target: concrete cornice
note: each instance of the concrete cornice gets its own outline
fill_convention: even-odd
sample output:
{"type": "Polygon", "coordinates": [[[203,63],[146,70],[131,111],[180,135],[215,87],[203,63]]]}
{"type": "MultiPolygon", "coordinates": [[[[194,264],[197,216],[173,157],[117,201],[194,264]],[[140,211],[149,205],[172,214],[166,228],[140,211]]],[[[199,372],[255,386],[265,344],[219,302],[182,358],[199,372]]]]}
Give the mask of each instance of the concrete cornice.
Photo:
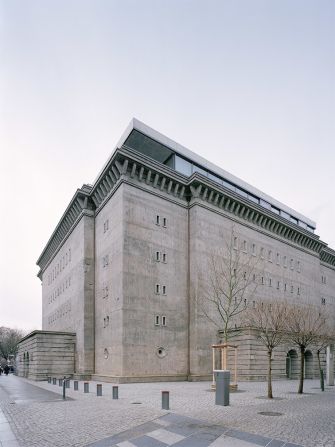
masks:
{"type": "Polygon", "coordinates": [[[77,190],[48,241],[36,263],[41,269],[38,276],[42,273],[52,257],[67,236],[72,230],[84,210],[93,210],[94,206],[90,197],[91,186],[87,185],[83,185],[83,187],[77,190]]]}
{"type": "Polygon", "coordinates": [[[333,267],[334,269],[335,265],[335,250],[332,249],[328,247],[324,247],[320,254],[320,258],[323,264],[327,264],[333,267]]]}
{"type": "Polygon", "coordinates": [[[54,336],[61,335],[65,335],[76,336],[76,333],[74,332],[55,331],[38,330],[34,330],[25,336],[21,339],[20,339],[19,343],[21,343],[25,340],[33,336],[38,335],[50,335],[54,336]]]}
{"type": "Polygon", "coordinates": [[[127,147],[123,146],[116,150],[103,169],[93,187],[84,185],[82,189],[78,189],[50,238],[37,263],[41,269],[38,276],[41,277],[46,267],[77,223],[78,219],[85,210],[90,210],[91,215],[98,214],[123,181],[131,183],[135,186],[142,184],[144,189],[150,189],[156,193],[189,207],[196,200],[222,211],[231,216],[268,234],[294,245],[313,252],[319,256],[322,261],[335,266],[335,251],[328,248],[326,243],[322,242],[318,236],[270,211],[215,182],[197,172],[187,177],[166,166],[127,147]]]}

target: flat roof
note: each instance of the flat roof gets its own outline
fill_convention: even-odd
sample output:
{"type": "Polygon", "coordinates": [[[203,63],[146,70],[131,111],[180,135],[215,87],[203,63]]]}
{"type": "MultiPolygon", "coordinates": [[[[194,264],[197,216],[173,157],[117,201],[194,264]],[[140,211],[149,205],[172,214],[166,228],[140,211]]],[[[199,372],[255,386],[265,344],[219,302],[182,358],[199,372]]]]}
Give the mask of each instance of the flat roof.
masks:
{"type": "Polygon", "coordinates": [[[116,150],[122,147],[133,130],[136,130],[170,149],[177,154],[205,168],[230,182],[276,207],[298,219],[304,222],[315,230],[316,223],[312,220],[254,187],[246,182],[237,177],[214,164],[185,147],[164,135],[135,118],[133,118],[119,140],[111,155],[96,179],[94,183],[95,184],[116,150]]]}

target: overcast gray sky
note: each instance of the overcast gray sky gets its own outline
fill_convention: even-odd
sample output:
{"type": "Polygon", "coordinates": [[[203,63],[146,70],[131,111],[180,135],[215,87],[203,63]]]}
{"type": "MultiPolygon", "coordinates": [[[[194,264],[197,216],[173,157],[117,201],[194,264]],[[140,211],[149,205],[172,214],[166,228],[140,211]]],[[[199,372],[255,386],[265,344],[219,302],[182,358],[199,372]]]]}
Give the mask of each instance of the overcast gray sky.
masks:
{"type": "Polygon", "coordinates": [[[20,0],[0,0],[0,177],[2,196],[0,227],[1,255],[0,324],[29,330],[41,328],[41,289],[36,261],[77,187],[93,181],[133,116],[317,222],[317,235],[335,249],[335,209],[333,180],[335,173],[335,2],[331,0],[20,0]]]}

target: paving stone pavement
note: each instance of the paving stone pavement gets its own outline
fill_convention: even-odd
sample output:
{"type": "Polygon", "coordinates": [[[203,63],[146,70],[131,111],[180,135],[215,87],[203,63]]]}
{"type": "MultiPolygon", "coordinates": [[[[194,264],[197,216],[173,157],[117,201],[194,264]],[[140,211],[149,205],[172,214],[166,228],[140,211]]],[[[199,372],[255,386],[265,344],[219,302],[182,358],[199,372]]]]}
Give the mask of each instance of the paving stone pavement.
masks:
{"type": "Polygon", "coordinates": [[[308,447],[335,447],[335,387],[328,387],[323,394],[319,389],[317,380],[305,380],[305,395],[296,395],[298,383],[294,381],[274,381],[275,400],[270,401],[264,397],[266,383],[240,382],[238,393],[232,393],[229,407],[215,406],[209,382],[192,382],[127,384],[119,384],[119,400],[112,399],[112,384],[103,383],[103,397],[96,397],[96,382],[90,382],[90,393],[83,394],[83,382],[79,382],[79,391],[73,391],[73,380],[66,395],[73,400],[62,401],[61,396],[62,387],[44,382],[33,382],[12,376],[0,376],[0,405],[21,447],[101,446],[135,447],[165,446],[196,447],[252,447],[256,446],[283,447],[303,446],[308,447]],[[161,390],[170,390],[170,411],[161,410],[161,390]],[[18,392],[18,383],[31,386],[28,400],[18,392]],[[280,416],[263,416],[259,412],[279,412],[280,416]],[[45,396],[42,391],[50,393],[45,396]]]}

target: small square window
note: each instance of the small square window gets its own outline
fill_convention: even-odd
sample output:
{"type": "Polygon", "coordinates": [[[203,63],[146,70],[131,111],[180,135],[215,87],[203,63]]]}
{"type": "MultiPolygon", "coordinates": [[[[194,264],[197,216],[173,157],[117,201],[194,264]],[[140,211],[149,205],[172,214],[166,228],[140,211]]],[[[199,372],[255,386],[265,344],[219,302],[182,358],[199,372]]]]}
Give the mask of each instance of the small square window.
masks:
{"type": "Polygon", "coordinates": [[[158,326],[160,325],[160,317],[161,316],[157,315],[155,317],[155,325],[158,326]]]}
{"type": "Polygon", "coordinates": [[[166,317],[167,316],[162,316],[162,326],[166,326],[166,319],[167,321],[166,317]]]}

